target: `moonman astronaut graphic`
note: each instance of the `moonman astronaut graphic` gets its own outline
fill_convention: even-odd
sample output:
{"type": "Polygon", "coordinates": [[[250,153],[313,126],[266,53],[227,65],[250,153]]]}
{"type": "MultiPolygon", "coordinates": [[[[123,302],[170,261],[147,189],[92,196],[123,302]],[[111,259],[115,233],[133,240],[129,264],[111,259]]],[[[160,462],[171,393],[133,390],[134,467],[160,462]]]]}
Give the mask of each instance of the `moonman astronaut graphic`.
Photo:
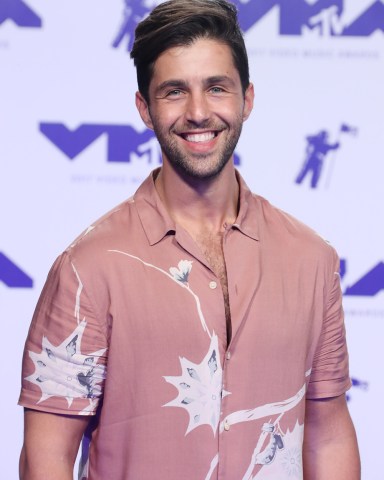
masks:
{"type": "Polygon", "coordinates": [[[161,3],[161,0],[124,0],[125,5],[124,12],[124,17],[121,25],[112,45],[114,48],[118,48],[123,39],[127,38],[128,42],[126,48],[128,52],[132,49],[134,38],[134,32],[137,25],[144,17],[148,15],[152,8],[161,3]]]}
{"type": "Polygon", "coordinates": [[[325,158],[328,152],[332,150],[337,150],[340,146],[339,142],[332,144],[328,143],[328,132],[324,130],[315,135],[305,137],[307,141],[306,158],[304,164],[295,181],[297,184],[301,184],[305,177],[312,174],[310,188],[317,188],[323,167],[325,158]]]}

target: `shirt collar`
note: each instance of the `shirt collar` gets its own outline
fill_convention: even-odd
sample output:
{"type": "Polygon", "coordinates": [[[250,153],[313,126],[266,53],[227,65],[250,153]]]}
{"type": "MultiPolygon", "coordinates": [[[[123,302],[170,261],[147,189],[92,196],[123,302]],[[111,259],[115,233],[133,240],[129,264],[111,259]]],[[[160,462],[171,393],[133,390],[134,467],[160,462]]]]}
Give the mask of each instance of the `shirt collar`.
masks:
{"type": "Polygon", "coordinates": [[[239,172],[236,169],[236,176],[239,186],[239,211],[235,222],[232,228],[236,228],[245,235],[255,240],[259,240],[259,222],[261,211],[260,202],[257,201],[257,196],[253,194],[239,172]]]}
{"type": "MultiPolygon", "coordinates": [[[[137,207],[138,213],[142,224],[150,245],[154,245],[164,238],[168,234],[174,234],[176,230],[175,223],[168,213],[156,190],[154,182],[159,170],[159,168],[151,172],[151,173],[134,194],[133,199],[137,207]]],[[[240,206],[238,215],[234,224],[233,228],[237,229],[245,235],[255,240],[259,240],[258,222],[260,206],[255,197],[237,170],[236,170],[236,177],[239,184],[239,202],[240,206]]]]}
{"type": "Polygon", "coordinates": [[[154,182],[160,168],[153,170],[149,176],[141,185],[135,193],[133,198],[137,208],[140,219],[150,245],[153,245],[157,243],[169,233],[175,233],[176,228],[175,223],[168,213],[156,190],[154,182]]]}

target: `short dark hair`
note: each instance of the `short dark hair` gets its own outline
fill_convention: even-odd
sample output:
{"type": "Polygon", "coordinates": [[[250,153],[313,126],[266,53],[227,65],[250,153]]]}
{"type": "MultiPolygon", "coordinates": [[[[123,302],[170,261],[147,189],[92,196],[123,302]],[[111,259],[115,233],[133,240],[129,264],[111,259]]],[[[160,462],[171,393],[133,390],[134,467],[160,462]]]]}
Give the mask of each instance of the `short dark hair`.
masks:
{"type": "Polygon", "coordinates": [[[248,59],[243,36],[238,22],[236,6],[224,0],[169,0],[155,7],[148,17],[139,23],[135,32],[135,41],[130,55],[133,60],[137,70],[137,80],[139,90],[147,102],[149,102],[149,87],[153,73],[154,63],[163,52],[173,47],[190,45],[199,38],[215,39],[227,45],[231,50],[235,67],[238,70],[244,94],[249,84],[249,70],[248,59]]]}

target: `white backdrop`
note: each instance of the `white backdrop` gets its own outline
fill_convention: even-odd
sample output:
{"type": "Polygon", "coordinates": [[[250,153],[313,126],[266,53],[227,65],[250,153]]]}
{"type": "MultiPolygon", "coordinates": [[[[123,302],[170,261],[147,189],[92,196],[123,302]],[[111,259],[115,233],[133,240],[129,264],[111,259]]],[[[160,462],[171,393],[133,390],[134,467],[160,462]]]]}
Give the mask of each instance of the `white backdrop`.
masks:
{"type": "MultiPolygon", "coordinates": [[[[0,243],[0,315],[2,328],[1,395],[1,457],[2,479],[15,480],[22,435],[22,409],[16,405],[19,391],[22,348],[34,307],[50,266],[57,255],[91,222],[135,191],[138,185],[159,162],[159,149],[151,133],[146,131],[134,108],[135,72],[128,54],[129,34],[139,18],[158,2],[147,0],[95,0],[46,2],[42,0],[0,0],[0,159],[2,167],[0,181],[1,228],[0,243]]],[[[342,280],[350,354],[351,374],[355,383],[350,392],[350,408],[357,429],[363,464],[363,480],[381,480],[381,435],[384,425],[380,407],[384,398],[382,345],[384,337],[384,229],[383,221],[384,81],[384,4],[380,0],[237,0],[249,53],[252,79],[255,85],[256,99],[254,112],[246,124],[237,151],[238,167],[252,189],[313,227],[336,247],[343,261],[342,280]],[[306,161],[306,173],[301,183],[295,182],[306,161]],[[313,189],[310,184],[316,168],[320,176],[313,189]]]]}

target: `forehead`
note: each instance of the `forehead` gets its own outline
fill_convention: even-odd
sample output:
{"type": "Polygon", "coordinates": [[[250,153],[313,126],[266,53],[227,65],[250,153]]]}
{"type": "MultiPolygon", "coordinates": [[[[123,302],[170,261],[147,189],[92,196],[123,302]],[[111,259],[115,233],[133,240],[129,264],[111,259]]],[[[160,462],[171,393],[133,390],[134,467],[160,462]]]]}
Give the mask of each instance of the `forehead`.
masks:
{"type": "Polygon", "coordinates": [[[202,79],[214,76],[229,76],[240,82],[240,78],[234,63],[232,53],[230,47],[223,43],[213,39],[198,39],[190,45],[172,47],[162,53],[155,61],[151,83],[156,84],[160,83],[168,79],[177,79],[189,81],[202,79]]]}

